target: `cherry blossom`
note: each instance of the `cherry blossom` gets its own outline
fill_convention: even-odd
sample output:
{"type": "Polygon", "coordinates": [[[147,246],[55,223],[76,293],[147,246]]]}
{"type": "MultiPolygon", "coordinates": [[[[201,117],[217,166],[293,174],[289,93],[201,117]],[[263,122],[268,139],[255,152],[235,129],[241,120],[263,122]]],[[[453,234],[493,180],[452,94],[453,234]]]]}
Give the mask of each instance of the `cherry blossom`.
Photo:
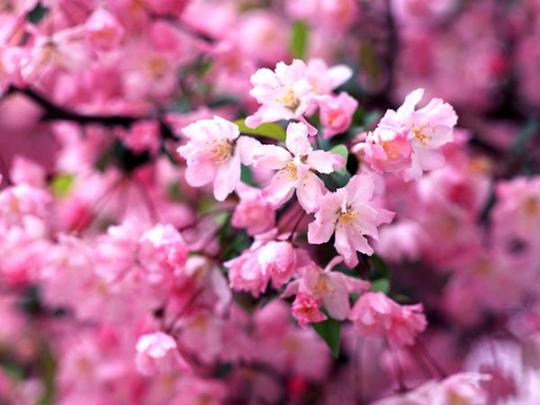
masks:
{"type": "Polygon", "coordinates": [[[217,200],[222,201],[233,191],[240,180],[241,161],[246,159],[248,151],[243,154],[242,149],[249,147],[248,138],[239,136],[238,126],[222,118],[216,116],[212,119],[198,121],[184,128],[183,132],[189,139],[187,144],[178,148],[178,153],[187,160],[186,180],[191,185],[197,188],[213,182],[214,195],[217,200]]]}
{"type": "Polygon", "coordinates": [[[334,153],[320,150],[313,150],[308,138],[308,127],[302,123],[290,123],[287,129],[286,149],[273,145],[262,145],[254,155],[254,166],[277,170],[269,185],[263,191],[264,198],[276,207],[281,205],[291,198],[295,190],[299,202],[308,213],[316,210],[319,201],[325,192],[324,182],[314,173],[331,173],[345,164],[342,157],[334,153]]]}
{"type": "Polygon", "coordinates": [[[139,338],[136,348],[137,352],[136,363],[138,371],[147,375],[151,375],[160,372],[164,372],[181,367],[187,370],[187,364],[181,358],[178,352],[176,343],[171,336],[161,332],[157,332],[150,334],[144,335],[139,338]]]}
{"type": "Polygon", "coordinates": [[[369,175],[359,175],[352,178],[345,188],[339,188],[336,192],[328,193],[322,198],[319,208],[315,214],[315,221],[309,225],[308,238],[310,244],[321,244],[330,240],[331,236],[335,231],[335,241],[334,245],[338,253],[342,255],[347,265],[354,268],[358,262],[356,251],[370,255],[374,252],[366,237],[377,239],[378,235],[377,227],[384,223],[390,223],[394,214],[387,210],[375,207],[372,202],[374,190],[374,179],[369,175]]]}

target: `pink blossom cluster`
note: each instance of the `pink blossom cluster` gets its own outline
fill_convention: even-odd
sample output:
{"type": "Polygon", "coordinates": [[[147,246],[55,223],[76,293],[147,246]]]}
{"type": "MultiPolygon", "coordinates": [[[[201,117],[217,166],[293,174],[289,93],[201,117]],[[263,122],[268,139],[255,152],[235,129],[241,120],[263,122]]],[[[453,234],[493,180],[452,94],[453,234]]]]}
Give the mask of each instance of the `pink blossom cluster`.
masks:
{"type": "Polygon", "coordinates": [[[390,0],[378,2],[346,0],[75,0],[0,0],[0,377],[0,403],[93,405],[116,404],[418,404],[531,405],[540,403],[540,182],[540,123],[537,115],[540,5],[537,1],[390,0]]]}

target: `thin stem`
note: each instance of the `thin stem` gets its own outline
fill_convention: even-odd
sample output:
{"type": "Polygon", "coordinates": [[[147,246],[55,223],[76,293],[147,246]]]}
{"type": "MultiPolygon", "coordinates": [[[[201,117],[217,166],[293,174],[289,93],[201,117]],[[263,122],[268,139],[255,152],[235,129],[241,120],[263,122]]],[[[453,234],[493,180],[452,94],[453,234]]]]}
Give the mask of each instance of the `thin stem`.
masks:
{"type": "Polygon", "coordinates": [[[394,369],[394,372],[398,386],[397,393],[403,393],[409,391],[404,382],[404,375],[402,367],[399,358],[398,354],[390,344],[387,339],[386,344],[388,350],[389,350],[392,362],[392,365],[394,369]]]}
{"type": "Polygon", "coordinates": [[[438,363],[431,355],[422,341],[418,337],[416,344],[416,348],[417,346],[423,356],[433,368],[436,371],[440,378],[444,378],[448,376],[448,374],[438,363]]]}

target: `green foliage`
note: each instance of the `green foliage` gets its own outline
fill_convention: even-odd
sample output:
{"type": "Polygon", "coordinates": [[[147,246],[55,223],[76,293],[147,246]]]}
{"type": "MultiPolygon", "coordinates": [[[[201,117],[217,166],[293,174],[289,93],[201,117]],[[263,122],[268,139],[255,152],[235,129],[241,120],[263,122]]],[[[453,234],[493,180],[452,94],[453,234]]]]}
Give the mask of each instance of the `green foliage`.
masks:
{"type": "Polygon", "coordinates": [[[341,323],[333,319],[328,319],[322,322],[312,324],[312,326],[317,333],[325,342],[329,348],[334,358],[339,358],[341,338],[340,332],[341,330],[341,323]]]}
{"type": "Polygon", "coordinates": [[[250,128],[245,125],[245,119],[241,119],[234,122],[239,128],[241,133],[251,135],[273,139],[279,141],[285,141],[286,137],[286,133],[284,129],[279,125],[275,123],[265,123],[261,125],[256,128],[250,128]]]}
{"type": "Polygon", "coordinates": [[[390,283],[389,279],[385,278],[380,278],[371,282],[371,289],[374,291],[383,292],[381,293],[388,294],[390,291],[390,283]]]}
{"type": "Polygon", "coordinates": [[[36,25],[46,17],[49,13],[49,9],[41,4],[42,3],[38,3],[28,14],[27,17],[27,21],[28,21],[33,24],[36,25]]]}
{"type": "Polygon", "coordinates": [[[290,40],[290,50],[293,57],[299,59],[304,59],[307,53],[309,44],[309,27],[305,22],[301,21],[296,21],[293,25],[290,40]]]}
{"type": "Polygon", "coordinates": [[[391,289],[391,285],[390,278],[391,274],[390,269],[387,263],[379,256],[373,255],[366,260],[370,260],[372,274],[370,275],[371,283],[371,289],[374,291],[378,291],[383,293],[389,296],[391,289]]]}
{"type": "Polygon", "coordinates": [[[347,165],[348,156],[349,152],[346,146],[342,144],[339,144],[330,149],[330,153],[331,152],[335,153],[341,156],[345,159],[345,163],[344,167],[336,171],[339,175],[345,175],[347,174],[346,163],[347,165]]]}
{"type": "Polygon", "coordinates": [[[58,175],[53,178],[50,184],[50,188],[52,192],[55,196],[60,198],[68,195],[72,189],[74,184],[74,176],[67,174],[58,175]]]}
{"type": "Polygon", "coordinates": [[[241,169],[241,181],[246,184],[253,186],[256,186],[256,183],[254,179],[253,180],[253,175],[252,170],[248,167],[242,164],[241,169]]]}

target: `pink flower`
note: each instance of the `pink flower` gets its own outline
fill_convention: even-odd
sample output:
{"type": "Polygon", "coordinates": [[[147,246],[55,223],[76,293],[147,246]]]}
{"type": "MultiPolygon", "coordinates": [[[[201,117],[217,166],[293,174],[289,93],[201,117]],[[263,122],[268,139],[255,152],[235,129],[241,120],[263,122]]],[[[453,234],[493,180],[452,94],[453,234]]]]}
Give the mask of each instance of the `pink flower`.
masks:
{"type": "Polygon", "coordinates": [[[265,68],[259,69],[256,73],[251,76],[251,83],[254,86],[250,93],[261,105],[257,112],[246,119],[246,125],[252,128],[254,128],[265,122],[272,122],[282,120],[300,119],[312,102],[314,95],[312,88],[307,76],[307,67],[303,61],[294,59],[290,66],[280,61],[276,66],[275,71],[265,68]]]}
{"type": "Polygon", "coordinates": [[[295,300],[292,305],[292,314],[301,326],[304,327],[310,323],[317,323],[323,321],[328,318],[319,309],[319,302],[312,296],[305,293],[301,292],[296,295],[295,300]]]}
{"type": "Polygon", "coordinates": [[[300,287],[300,291],[308,291],[322,303],[330,316],[335,319],[340,320],[346,319],[350,311],[349,296],[350,293],[362,293],[369,289],[369,283],[346,275],[340,272],[331,271],[332,268],[343,260],[341,257],[337,257],[328,264],[324,270],[316,266],[308,266],[304,271],[300,287]]]}
{"type": "Polygon", "coordinates": [[[345,92],[341,92],[338,96],[324,98],[320,103],[320,117],[324,130],[324,138],[327,139],[344,132],[350,127],[354,113],[357,109],[358,103],[355,99],[350,96],[345,92]]]}
{"type": "Polygon", "coordinates": [[[188,143],[178,148],[179,154],[187,160],[186,179],[189,184],[194,187],[200,187],[213,182],[214,196],[217,200],[222,201],[233,191],[240,180],[241,160],[246,161],[248,149],[253,146],[251,142],[258,142],[251,138],[243,137],[238,138],[240,133],[238,126],[222,118],[216,116],[212,119],[200,120],[184,128],[183,132],[189,139],[188,143]],[[243,148],[247,153],[242,153],[243,148]]]}
{"type": "Polygon", "coordinates": [[[376,336],[386,338],[389,344],[396,346],[412,345],[417,334],[421,332],[426,328],[427,324],[421,304],[402,306],[393,301],[381,292],[367,292],[359,298],[350,312],[349,317],[358,333],[365,336],[376,336]]]}
{"type": "Polygon", "coordinates": [[[246,228],[249,235],[254,235],[262,233],[273,227],[275,220],[275,211],[271,204],[265,199],[261,190],[240,183],[236,190],[241,200],[235,208],[232,218],[231,223],[235,228],[246,228]]]}
{"type": "Polygon", "coordinates": [[[314,151],[308,139],[308,127],[302,123],[290,123],[287,129],[286,145],[288,150],[274,145],[262,145],[254,155],[255,166],[278,170],[267,187],[263,191],[265,198],[275,206],[279,206],[291,198],[295,190],[299,202],[308,213],[316,210],[319,202],[325,191],[324,182],[313,172],[330,173],[344,165],[344,159],[337,154],[320,150],[314,151]]]}
{"type": "Polygon", "coordinates": [[[272,241],[265,243],[259,240],[254,243],[250,249],[246,250],[238,257],[229,261],[224,263],[224,266],[229,269],[229,282],[232,289],[247,291],[256,297],[265,291],[271,279],[273,287],[278,289],[288,282],[298,270],[297,265],[297,252],[289,242],[281,241],[272,241]]]}
{"type": "Polygon", "coordinates": [[[330,270],[344,260],[338,255],[326,266],[324,270],[317,266],[315,263],[311,262],[301,270],[302,275],[299,280],[291,282],[283,294],[285,298],[295,293],[308,295],[324,306],[327,312],[333,319],[342,320],[347,319],[350,309],[349,294],[354,293],[359,294],[369,290],[369,283],[356,278],[347,276],[340,272],[334,272],[330,270]]]}
{"type": "Polygon", "coordinates": [[[536,176],[531,178],[522,177],[518,177],[510,181],[506,181],[498,183],[496,188],[497,200],[493,215],[497,233],[502,236],[510,234],[517,236],[531,243],[532,245],[540,248],[540,235],[538,231],[540,228],[540,177],[536,176]]]}
{"type": "Polygon", "coordinates": [[[425,404],[444,405],[449,404],[484,405],[489,403],[485,390],[482,389],[482,382],[490,379],[490,375],[471,372],[463,372],[452,375],[441,381],[432,380],[406,393],[388,397],[377,402],[373,405],[392,405],[415,404],[425,404]]]}
{"type": "Polygon", "coordinates": [[[407,136],[406,132],[399,132],[398,128],[392,126],[392,122],[385,123],[388,121],[384,116],[379,125],[375,131],[368,134],[366,140],[365,144],[360,144],[363,148],[365,161],[369,163],[372,169],[379,173],[390,172],[401,172],[410,167],[412,149],[407,136]]]}
{"type": "Polygon", "coordinates": [[[181,234],[171,225],[156,224],[152,229],[145,232],[140,239],[139,248],[139,257],[143,265],[150,271],[155,274],[154,279],[160,280],[164,277],[164,273],[172,275],[173,271],[184,266],[186,262],[188,253],[188,249],[181,234]]]}
{"type": "MultiPolygon", "coordinates": [[[[331,32],[342,32],[348,28],[352,22],[358,19],[358,3],[354,0],[314,0],[307,2],[303,0],[288,0],[285,4],[287,14],[294,18],[298,19],[307,20],[315,26],[320,27],[331,32]]],[[[331,38],[329,35],[324,38],[331,38]]]]}
{"type": "Polygon", "coordinates": [[[433,99],[423,108],[415,110],[416,105],[422,100],[424,89],[417,89],[408,95],[403,104],[397,111],[388,110],[375,131],[367,138],[366,153],[367,161],[371,163],[373,168],[378,171],[402,172],[403,177],[407,180],[418,179],[424,171],[434,170],[442,167],[444,163],[444,157],[440,149],[444,145],[453,141],[453,129],[457,122],[457,116],[452,107],[448,104],[439,99],[433,99]]]}
{"type": "Polygon", "coordinates": [[[262,266],[261,267],[258,261],[258,255],[256,251],[249,249],[247,249],[239,256],[224,263],[224,265],[228,270],[229,286],[236,291],[247,291],[253,296],[257,297],[266,290],[269,280],[269,275],[262,266]]]}
{"type": "Polygon", "coordinates": [[[346,82],[351,78],[353,73],[350,67],[343,65],[338,65],[329,67],[324,60],[317,58],[308,61],[307,68],[307,78],[312,87],[313,92],[318,95],[329,95],[334,90],[346,82]]]}
{"type": "Polygon", "coordinates": [[[187,363],[181,357],[178,351],[177,344],[173,337],[162,332],[154,332],[156,333],[147,334],[140,337],[137,342],[136,349],[137,352],[135,360],[137,370],[141,373],[149,376],[164,372],[172,371],[178,369],[189,370],[187,363]]]}
{"type": "Polygon", "coordinates": [[[369,244],[366,235],[377,240],[378,234],[377,227],[382,224],[391,222],[394,214],[387,210],[374,207],[371,201],[373,197],[374,187],[374,181],[371,175],[365,174],[355,176],[350,180],[346,187],[339,189],[335,192],[326,194],[322,199],[318,210],[315,215],[315,221],[310,224],[308,230],[308,241],[312,244],[321,244],[327,242],[335,231],[335,247],[338,253],[343,256],[347,265],[353,267],[358,264],[357,251],[370,255],[374,252],[369,244]]]}
{"type": "Polygon", "coordinates": [[[122,39],[124,34],[124,30],[113,14],[104,8],[99,6],[88,19],[85,24],[87,39],[92,48],[101,51],[107,51],[115,48],[119,44],[122,39]]]}

